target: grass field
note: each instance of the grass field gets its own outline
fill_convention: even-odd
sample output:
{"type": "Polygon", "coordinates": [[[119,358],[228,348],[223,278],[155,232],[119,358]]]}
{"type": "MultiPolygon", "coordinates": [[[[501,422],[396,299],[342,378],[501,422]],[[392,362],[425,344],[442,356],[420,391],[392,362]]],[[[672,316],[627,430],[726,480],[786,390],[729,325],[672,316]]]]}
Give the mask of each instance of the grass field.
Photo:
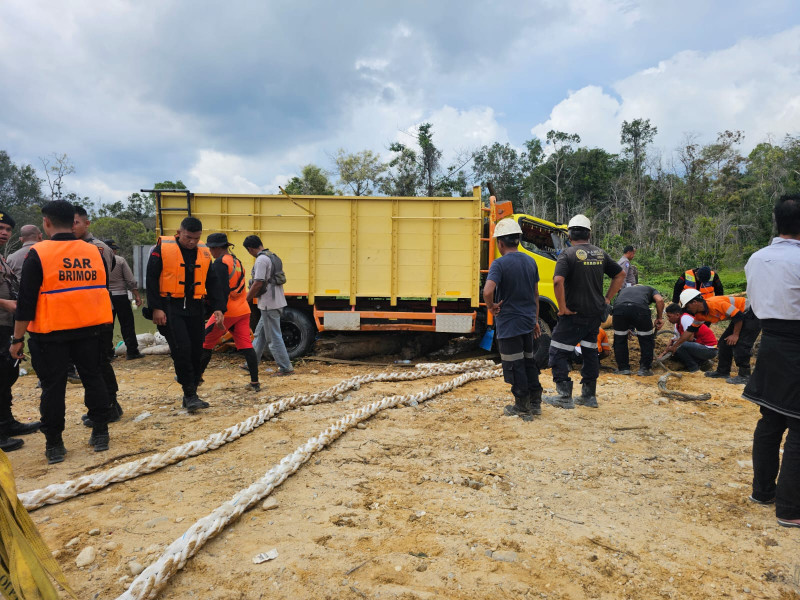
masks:
{"type": "MultiPolygon", "coordinates": [[[[673,287],[680,274],[675,272],[648,275],[640,271],[640,283],[652,286],[660,291],[665,297],[671,299],[673,287]]],[[[732,270],[722,270],[718,272],[726,293],[734,293],[746,291],[746,280],[744,271],[742,269],[732,270]]]]}
{"type": "MultiPolygon", "coordinates": [[[[137,334],[146,333],[156,333],[156,326],[149,320],[145,319],[142,315],[141,308],[138,308],[133,311],[136,331],[137,334]]],[[[114,332],[114,343],[115,345],[122,340],[119,323],[118,319],[115,319],[114,332]]]]}

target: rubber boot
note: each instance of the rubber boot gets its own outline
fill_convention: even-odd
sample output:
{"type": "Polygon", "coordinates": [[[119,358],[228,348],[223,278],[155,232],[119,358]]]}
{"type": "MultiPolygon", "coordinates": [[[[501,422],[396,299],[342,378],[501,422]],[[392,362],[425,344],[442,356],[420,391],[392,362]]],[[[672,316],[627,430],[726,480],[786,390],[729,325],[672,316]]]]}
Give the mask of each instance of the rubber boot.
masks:
{"type": "Polygon", "coordinates": [[[96,425],[92,428],[92,432],[89,441],[89,445],[94,447],[94,451],[97,452],[105,451],[109,449],[109,435],[107,423],[102,425],[96,425]]]}
{"type": "Polygon", "coordinates": [[[542,398],[542,388],[536,391],[531,393],[529,397],[528,404],[528,412],[533,416],[537,416],[542,414],[541,406],[542,398]]]}
{"type": "Polygon", "coordinates": [[[596,396],[596,380],[591,381],[586,381],[582,383],[582,395],[575,399],[576,404],[592,408],[598,408],[598,404],[596,396]]]}
{"type": "Polygon", "coordinates": [[[575,405],[572,399],[573,385],[572,379],[560,382],[556,382],[557,395],[553,396],[546,396],[542,399],[547,403],[560,408],[569,409],[575,408],[575,405]]]}
{"type": "Polygon", "coordinates": [[[524,420],[530,420],[531,416],[528,410],[528,401],[527,397],[515,397],[515,404],[505,406],[504,413],[507,416],[518,416],[524,420]]]}
{"type": "Polygon", "coordinates": [[[740,367],[739,370],[738,375],[734,377],[730,377],[726,378],[726,383],[737,385],[743,385],[748,383],[751,372],[749,367],[740,367]]]}

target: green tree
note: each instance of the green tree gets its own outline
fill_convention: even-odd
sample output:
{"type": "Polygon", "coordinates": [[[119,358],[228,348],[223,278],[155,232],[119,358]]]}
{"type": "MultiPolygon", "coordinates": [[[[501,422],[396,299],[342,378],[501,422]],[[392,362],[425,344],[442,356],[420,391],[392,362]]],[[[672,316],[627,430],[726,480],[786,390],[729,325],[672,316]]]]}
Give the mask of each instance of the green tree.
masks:
{"type": "Polygon", "coordinates": [[[570,181],[575,171],[566,168],[574,152],[573,145],[580,143],[581,139],[579,135],[553,130],[549,130],[546,136],[546,143],[550,150],[549,155],[538,171],[553,186],[555,211],[555,221],[560,222],[566,222],[568,213],[567,202],[565,196],[565,187],[570,181]]]}
{"type": "Polygon", "coordinates": [[[473,171],[474,177],[481,182],[484,190],[491,181],[498,196],[497,201],[511,201],[516,213],[523,210],[523,167],[518,152],[507,143],[503,145],[496,142],[490,146],[485,145],[472,153],[473,171]]]}
{"type": "Polygon", "coordinates": [[[334,159],[340,182],[345,188],[350,190],[354,196],[370,195],[372,191],[380,186],[381,176],[387,169],[387,165],[381,162],[380,156],[370,150],[366,150],[352,154],[347,154],[344,149],[339,149],[334,159]]]}
{"type": "Polygon", "coordinates": [[[295,176],[289,181],[285,187],[286,192],[293,195],[334,195],[336,192],[329,180],[326,172],[321,168],[313,164],[309,164],[302,167],[300,177],[295,176]]]}
{"type": "MultiPolygon", "coordinates": [[[[0,151],[0,210],[8,211],[17,223],[15,234],[21,225],[32,224],[41,226],[41,217],[40,208],[46,201],[42,188],[42,182],[31,165],[15,164],[6,151],[0,151]]],[[[19,243],[14,234],[3,250],[6,256],[19,247],[19,243]]]]}
{"type": "Polygon", "coordinates": [[[381,192],[389,196],[407,197],[415,196],[422,183],[416,154],[413,150],[399,143],[393,143],[389,148],[395,155],[388,164],[387,174],[383,177],[380,186],[381,192]]]}
{"type": "Polygon", "coordinates": [[[120,247],[120,253],[132,267],[133,256],[132,249],[134,245],[151,245],[156,243],[156,232],[151,230],[149,232],[143,223],[130,220],[112,217],[100,217],[92,220],[91,231],[94,236],[99,239],[113,239],[120,247]]]}

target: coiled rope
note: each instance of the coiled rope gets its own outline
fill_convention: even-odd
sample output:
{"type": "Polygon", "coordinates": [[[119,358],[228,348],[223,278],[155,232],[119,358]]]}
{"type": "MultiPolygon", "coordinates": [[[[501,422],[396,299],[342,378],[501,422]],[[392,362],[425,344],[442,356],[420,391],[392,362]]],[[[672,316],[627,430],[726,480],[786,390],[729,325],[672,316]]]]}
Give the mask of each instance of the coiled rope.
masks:
{"type": "Polygon", "coordinates": [[[170,577],[185,566],[186,562],[211,538],[215,536],[247,510],[267,496],[305,463],[316,452],[328,445],[354,426],[387,408],[405,404],[420,403],[471,381],[498,377],[503,373],[501,368],[483,368],[466,372],[446,382],[413,394],[386,397],[361,407],[345,416],[286,456],[260,479],[196,522],[167,548],[158,560],[150,565],[136,577],[129,587],[117,600],[152,600],[166,584],[170,577]]]}
{"type": "Polygon", "coordinates": [[[373,373],[355,376],[345,380],[319,393],[295,395],[272,403],[247,419],[220,432],[212,434],[202,439],[191,441],[163,452],[125,463],[106,470],[20,494],[19,498],[27,510],[32,511],[47,504],[57,504],[78,495],[92,493],[115,483],[125,481],[150,473],[188,458],[214,450],[251,432],[281,412],[301,406],[343,400],[346,392],[359,389],[361,385],[377,382],[408,381],[443,375],[450,375],[495,366],[490,360],[473,360],[457,364],[441,363],[420,364],[416,370],[410,371],[373,373]]]}

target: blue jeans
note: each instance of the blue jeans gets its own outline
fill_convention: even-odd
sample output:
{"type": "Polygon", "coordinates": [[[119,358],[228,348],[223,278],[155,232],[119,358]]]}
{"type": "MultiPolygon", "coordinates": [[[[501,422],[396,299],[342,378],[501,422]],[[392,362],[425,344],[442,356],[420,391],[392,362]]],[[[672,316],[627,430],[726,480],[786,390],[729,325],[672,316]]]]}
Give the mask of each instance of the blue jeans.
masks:
{"type": "Polygon", "coordinates": [[[269,309],[267,310],[261,310],[261,318],[255,330],[253,344],[256,356],[260,360],[265,349],[268,345],[271,354],[281,371],[289,371],[293,370],[289,356],[284,344],[281,332],[280,321],[281,309],[269,309]]]}

